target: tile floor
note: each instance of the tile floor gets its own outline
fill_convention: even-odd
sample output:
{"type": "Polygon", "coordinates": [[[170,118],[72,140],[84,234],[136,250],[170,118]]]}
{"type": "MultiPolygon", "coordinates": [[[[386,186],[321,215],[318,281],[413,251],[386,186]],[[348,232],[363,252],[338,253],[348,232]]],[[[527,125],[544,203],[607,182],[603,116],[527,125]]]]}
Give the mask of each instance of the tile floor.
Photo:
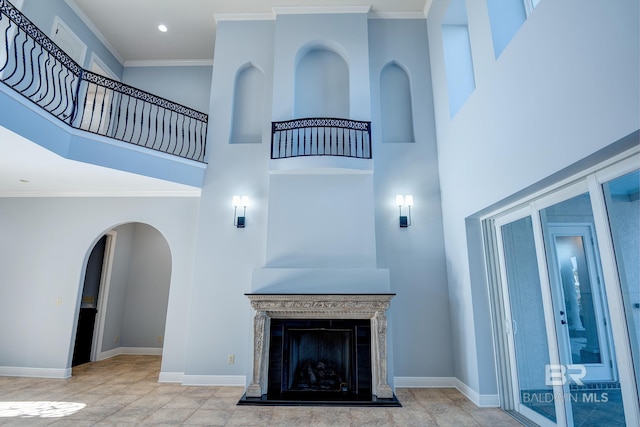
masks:
{"type": "Polygon", "coordinates": [[[161,360],[159,356],[118,356],[104,361],[82,365],[73,369],[73,376],[69,379],[48,379],[0,377],[0,426],[26,425],[31,426],[134,426],[145,425],[168,426],[360,426],[492,426],[490,427],[521,425],[500,409],[492,408],[479,409],[455,389],[397,389],[396,394],[404,407],[398,408],[299,407],[235,406],[243,391],[242,387],[197,387],[157,382],[161,360]]]}

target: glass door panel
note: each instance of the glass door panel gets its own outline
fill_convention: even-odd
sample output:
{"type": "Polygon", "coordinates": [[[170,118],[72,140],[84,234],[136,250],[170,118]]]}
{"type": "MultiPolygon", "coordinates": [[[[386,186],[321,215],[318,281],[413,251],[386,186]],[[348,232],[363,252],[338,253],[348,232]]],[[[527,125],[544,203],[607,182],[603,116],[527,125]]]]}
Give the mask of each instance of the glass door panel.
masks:
{"type": "Polygon", "coordinates": [[[501,226],[500,232],[502,237],[502,252],[505,266],[508,298],[509,306],[511,339],[510,344],[512,356],[512,365],[515,361],[515,382],[516,395],[514,399],[516,403],[516,410],[539,424],[543,424],[545,420],[536,419],[540,416],[556,423],[556,412],[553,386],[545,380],[545,367],[550,365],[548,340],[544,318],[545,318],[531,217],[526,217],[501,226]],[[535,413],[529,413],[525,408],[529,409],[535,413]]]}
{"type": "Polygon", "coordinates": [[[640,171],[635,171],[608,182],[603,185],[611,235],[614,247],[615,257],[622,293],[624,310],[626,319],[637,389],[640,395],[640,202],[639,198],[640,184],[640,171]]]}
{"type": "Polygon", "coordinates": [[[553,374],[551,380],[563,386],[562,398],[566,408],[568,425],[623,426],[625,422],[610,324],[606,292],[603,283],[590,196],[586,193],[540,210],[553,308],[553,320],[557,335],[560,366],[550,368],[553,374]]]}

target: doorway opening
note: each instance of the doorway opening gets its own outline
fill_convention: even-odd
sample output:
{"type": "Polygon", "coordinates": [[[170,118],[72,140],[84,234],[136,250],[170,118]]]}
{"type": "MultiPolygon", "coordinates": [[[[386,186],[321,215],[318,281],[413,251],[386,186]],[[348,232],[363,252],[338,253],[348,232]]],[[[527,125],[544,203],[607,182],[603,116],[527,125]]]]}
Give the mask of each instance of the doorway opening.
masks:
{"type": "Polygon", "coordinates": [[[115,227],[99,237],[94,247],[90,248],[82,284],[79,290],[77,310],[78,315],[74,347],[72,351],[72,366],[102,360],[119,355],[162,355],[172,267],[171,252],[167,241],[160,231],[150,225],[142,223],[127,223],[115,227]]]}
{"type": "Polygon", "coordinates": [[[107,233],[99,239],[91,251],[85,272],[77,324],[75,341],[71,366],[78,366],[95,360],[97,336],[96,331],[102,329],[96,323],[98,311],[102,308],[100,304],[104,299],[100,291],[106,287],[110,273],[112,254],[111,250],[115,233],[107,233]]]}

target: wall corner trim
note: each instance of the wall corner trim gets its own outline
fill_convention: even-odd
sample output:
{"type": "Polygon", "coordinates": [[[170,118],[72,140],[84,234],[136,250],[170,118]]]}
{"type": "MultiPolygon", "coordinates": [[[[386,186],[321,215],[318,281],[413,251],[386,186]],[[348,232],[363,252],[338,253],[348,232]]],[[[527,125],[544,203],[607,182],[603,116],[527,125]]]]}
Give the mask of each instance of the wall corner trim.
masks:
{"type": "Polygon", "coordinates": [[[184,374],[181,372],[160,372],[158,382],[161,383],[182,383],[184,374]]]}
{"type": "Polygon", "coordinates": [[[480,394],[464,383],[458,379],[455,379],[455,388],[463,394],[477,406],[481,408],[500,407],[500,400],[498,394],[480,394]]]}

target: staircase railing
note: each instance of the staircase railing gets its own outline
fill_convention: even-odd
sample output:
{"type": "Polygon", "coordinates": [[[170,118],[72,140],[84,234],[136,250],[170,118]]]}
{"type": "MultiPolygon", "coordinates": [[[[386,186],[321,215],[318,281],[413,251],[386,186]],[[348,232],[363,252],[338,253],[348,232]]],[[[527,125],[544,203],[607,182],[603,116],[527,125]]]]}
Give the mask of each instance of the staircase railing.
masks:
{"type": "Polygon", "coordinates": [[[0,81],[55,117],[72,127],[183,158],[205,162],[208,115],[185,106],[89,71],[83,69],[27,18],[8,1],[0,0],[0,81]]]}
{"type": "Polygon", "coordinates": [[[271,158],[275,159],[306,156],[335,156],[371,159],[371,122],[336,118],[306,118],[279,122],[272,122],[272,135],[271,158]]]}

